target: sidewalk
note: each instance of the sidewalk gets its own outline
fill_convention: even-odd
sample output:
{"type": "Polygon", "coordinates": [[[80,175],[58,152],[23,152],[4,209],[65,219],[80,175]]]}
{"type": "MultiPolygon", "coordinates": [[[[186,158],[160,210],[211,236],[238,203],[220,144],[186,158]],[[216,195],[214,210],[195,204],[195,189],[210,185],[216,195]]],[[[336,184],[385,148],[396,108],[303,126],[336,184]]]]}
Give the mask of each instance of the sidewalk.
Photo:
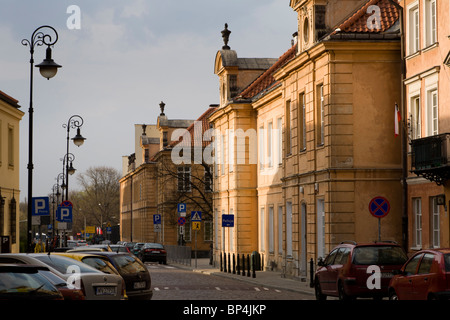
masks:
{"type": "Polygon", "coordinates": [[[249,276],[247,275],[247,271],[245,271],[245,276],[236,274],[220,271],[219,267],[216,267],[209,264],[209,258],[198,258],[196,263],[195,259],[191,259],[191,266],[185,265],[170,261],[169,264],[183,269],[193,270],[191,271],[217,276],[226,277],[254,284],[259,286],[302,293],[311,294],[314,300],[314,288],[310,288],[309,281],[305,282],[295,279],[288,278],[282,276],[281,272],[263,271],[256,271],[254,279],[251,271],[249,276]]]}

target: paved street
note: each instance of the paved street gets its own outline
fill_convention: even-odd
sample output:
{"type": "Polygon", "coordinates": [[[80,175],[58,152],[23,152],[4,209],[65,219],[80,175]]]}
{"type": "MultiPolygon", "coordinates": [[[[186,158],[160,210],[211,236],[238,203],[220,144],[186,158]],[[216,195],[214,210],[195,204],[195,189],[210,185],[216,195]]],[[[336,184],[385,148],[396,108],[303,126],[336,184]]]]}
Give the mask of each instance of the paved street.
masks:
{"type": "Polygon", "coordinates": [[[241,299],[296,300],[314,300],[314,290],[310,288],[308,283],[284,277],[279,272],[259,271],[255,272],[256,277],[223,272],[217,267],[209,265],[209,259],[198,259],[196,264],[193,258],[191,265],[187,265],[170,262],[166,265],[161,265],[154,263],[146,263],[152,277],[152,286],[155,290],[154,299],[159,299],[164,300],[166,296],[170,296],[170,299],[177,299],[179,294],[183,299],[186,299],[185,293],[188,291],[194,291],[191,299],[197,299],[201,300],[210,299],[241,299]]]}
{"type": "MultiPolygon", "coordinates": [[[[283,281],[280,277],[280,282],[278,287],[272,285],[268,282],[258,282],[251,278],[235,275],[221,274],[214,269],[191,269],[178,265],[167,265],[151,264],[147,263],[152,279],[152,285],[154,292],[153,300],[256,300],[310,300],[315,298],[310,292],[295,292],[287,288],[283,288],[283,281]]],[[[298,286],[303,285],[299,281],[298,286]]],[[[297,282],[292,280],[287,280],[290,281],[297,282]]]]}

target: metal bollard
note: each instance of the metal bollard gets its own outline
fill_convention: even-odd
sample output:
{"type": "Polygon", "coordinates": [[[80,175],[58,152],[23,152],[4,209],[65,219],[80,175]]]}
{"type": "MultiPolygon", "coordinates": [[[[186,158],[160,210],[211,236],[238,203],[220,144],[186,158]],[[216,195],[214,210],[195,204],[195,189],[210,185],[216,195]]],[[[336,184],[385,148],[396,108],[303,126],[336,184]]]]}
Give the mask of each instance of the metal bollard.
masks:
{"type": "Polygon", "coordinates": [[[230,253],[228,253],[228,273],[231,273],[231,266],[230,263],[231,265],[230,253]]]}
{"type": "Polygon", "coordinates": [[[242,254],[242,276],[245,276],[245,256],[246,255],[242,254]]]}
{"type": "Polygon", "coordinates": [[[250,257],[248,253],[247,258],[247,276],[250,277],[250,257]]]}
{"type": "Polygon", "coordinates": [[[310,260],[310,287],[313,288],[314,286],[314,262],[312,258],[310,260]]]}
{"type": "Polygon", "coordinates": [[[223,264],[222,257],[222,252],[220,252],[220,271],[223,271],[223,267],[222,262],[223,264]]]}
{"type": "Polygon", "coordinates": [[[237,260],[236,267],[237,275],[240,275],[240,257],[238,253],[237,256],[237,260]]]}
{"type": "Polygon", "coordinates": [[[227,272],[226,263],[226,254],[224,251],[224,268],[223,269],[225,270],[222,270],[226,273],[227,272]]]}
{"type": "Polygon", "coordinates": [[[252,264],[253,268],[252,275],[253,278],[256,278],[256,255],[252,255],[252,264]]]}

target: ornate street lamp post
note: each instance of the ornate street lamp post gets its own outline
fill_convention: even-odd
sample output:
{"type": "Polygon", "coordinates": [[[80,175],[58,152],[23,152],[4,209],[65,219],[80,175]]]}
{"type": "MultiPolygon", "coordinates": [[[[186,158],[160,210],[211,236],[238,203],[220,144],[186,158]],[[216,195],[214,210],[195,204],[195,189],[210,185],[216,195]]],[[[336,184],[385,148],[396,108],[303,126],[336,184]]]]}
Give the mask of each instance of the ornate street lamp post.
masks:
{"type": "Polygon", "coordinates": [[[68,180],[69,182],[68,175],[71,174],[71,175],[76,171],[72,166],[72,161],[71,159],[69,168],[69,141],[70,140],[69,136],[71,128],[75,129],[76,127],[77,131],[76,137],[72,138],[75,145],[79,147],[83,144],[86,139],[81,135],[80,131],[80,127],[83,125],[84,121],[82,117],[78,115],[73,115],[68,120],[67,124],[63,124],[63,128],[67,128],[67,147],[66,151],[65,164],[66,168],[65,172],[66,176],[65,182],[66,180],[65,199],[67,202],[68,198],[68,180]]]}
{"type": "Polygon", "coordinates": [[[51,57],[51,47],[58,41],[58,35],[55,29],[50,26],[45,25],[36,29],[32,34],[30,40],[24,39],[22,41],[22,45],[30,47],[30,93],[29,116],[29,160],[27,168],[28,168],[28,198],[27,221],[27,251],[31,251],[32,235],[32,183],[33,161],[33,111],[34,113],[33,104],[33,77],[34,55],[35,46],[47,45],[46,53],[46,57],[43,62],[35,66],[39,68],[41,75],[48,79],[54,77],[61,66],[54,62],[51,57]],[[54,34],[54,37],[44,31],[46,29],[54,34]]]}

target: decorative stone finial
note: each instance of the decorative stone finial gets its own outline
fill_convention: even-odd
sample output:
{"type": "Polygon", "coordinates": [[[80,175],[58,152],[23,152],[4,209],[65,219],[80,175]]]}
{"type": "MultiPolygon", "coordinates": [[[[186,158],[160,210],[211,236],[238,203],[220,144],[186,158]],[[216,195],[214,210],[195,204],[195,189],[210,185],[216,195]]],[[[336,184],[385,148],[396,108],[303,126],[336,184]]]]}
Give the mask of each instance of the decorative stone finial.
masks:
{"type": "Polygon", "coordinates": [[[160,116],[164,116],[165,115],[164,113],[165,103],[161,101],[160,105],[159,103],[161,111],[160,116]]]}
{"type": "Polygon", "coordinates": [[[225,29],[221,31],[223,40],[225,45],[221,48],[224,50],[230,50],[230,47],[228,45],[229,37],[232,31],[228,30],[228,25],[229,24],[225,23],[225,29]]]}
{"type": "Polygon", "coordinates": [[[146,136],[146,129],[147,125],[145,124],[143,124],[142,127],[143,132],[142,135],[145,136],[146,136]]]}

